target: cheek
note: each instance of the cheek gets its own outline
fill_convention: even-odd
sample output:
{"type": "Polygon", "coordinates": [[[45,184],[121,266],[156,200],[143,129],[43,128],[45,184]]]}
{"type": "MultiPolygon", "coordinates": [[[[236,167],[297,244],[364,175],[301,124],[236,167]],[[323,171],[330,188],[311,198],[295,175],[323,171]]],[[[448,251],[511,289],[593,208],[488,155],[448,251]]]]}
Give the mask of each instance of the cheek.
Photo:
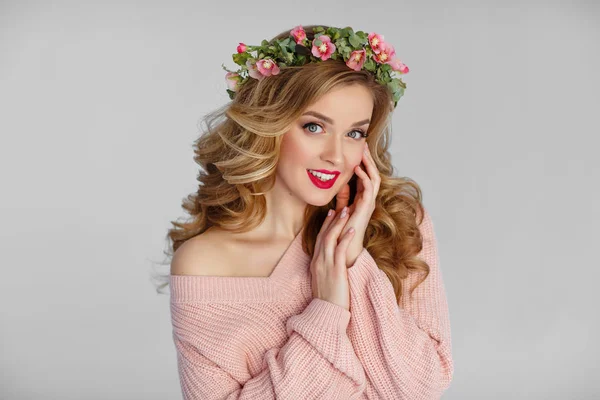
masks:
{"type": "Polygon", "coordinates": [[[288,165],[304,166],[309,167],[307,165],[314,156],[313,154],[314,148],[313,150],[307,141],[301,139],[303,138],[296,132],[287,132],[284,137],[281,144],[280,163],[288,165]]]}
{"type": "Polygon", "coordinates": [[[354,167],[361,164],[363,157],[363,156],[362,152],[358,151],[351,153],[351,155],[348,157],[350,168],[353,172],[354,171],[354,167]]]}
{"type": "Polygon", "coordinates": [[[345,175],[343,179],[344,183],[348,183],[356,173],[355,171],[355,167],[361,165],[362,161],[362,153],[353,151],[352,153],[347,155],[346,160],[346,171],[345,175]]]}

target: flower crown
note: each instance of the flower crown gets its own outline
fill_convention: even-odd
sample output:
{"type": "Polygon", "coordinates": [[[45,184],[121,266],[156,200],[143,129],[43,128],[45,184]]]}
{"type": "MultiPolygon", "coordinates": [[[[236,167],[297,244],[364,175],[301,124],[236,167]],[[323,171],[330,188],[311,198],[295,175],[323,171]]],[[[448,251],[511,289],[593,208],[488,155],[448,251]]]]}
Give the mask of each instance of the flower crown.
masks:
{"type": "Polygon", "coordinates": [[[335,60],[342,59],[349,68],[358,71],[363,69],[372,72],[375,76],[377,82],[389,88],[392,94],[395,108],[399,99],[403,96],[406,85],[395,73],[404,74],[409,73],[409,68],[396,57],[394,47],[383,40],[383,35],[359,31],[355,32],[349,27],[341,29],[333,27],[317,27],[313,28],[314,38],[310,43],[302,26],[298,25],[290,31],[290,37],[270,43],[266,40],[262,41],[260,46],[250,45],[239,43],[237,50],[232,56],[234,62],[242,67],[236,71],[231,71],[222,64],[222,68],[227,72],[225,78],[230,99],[233,99],[240,86],[250,78],[261,80],[269,76],[278,74],[281,68],[289,66],[300,66],[308,63],[325,61],[330,58],[335,60]],[[257,52],[253,56],[250,52],[257,52]]]}

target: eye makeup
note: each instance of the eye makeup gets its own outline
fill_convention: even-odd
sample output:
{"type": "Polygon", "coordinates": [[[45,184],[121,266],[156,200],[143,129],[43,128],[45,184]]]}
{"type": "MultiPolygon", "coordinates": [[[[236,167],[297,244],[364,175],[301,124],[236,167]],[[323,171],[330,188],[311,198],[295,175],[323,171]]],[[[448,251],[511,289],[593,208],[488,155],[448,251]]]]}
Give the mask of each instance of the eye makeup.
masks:
{"type": "MultiPolygon", "coordinates": [[[[354,138],[358,140],[369,137],[368,136],[368,135],[364,130],[360,129],[355,129],[349,132],[358,132],[360,136],[355,136],[354,138]]],[[[325,128],[320,124],[316,122],[307,122],[301,127],[306,131],[307,127],[315,125],[321,127],[321,130],[325,128]]],[[[315,134],[319,132],[310,131],[308,132],[315,134]]]]}

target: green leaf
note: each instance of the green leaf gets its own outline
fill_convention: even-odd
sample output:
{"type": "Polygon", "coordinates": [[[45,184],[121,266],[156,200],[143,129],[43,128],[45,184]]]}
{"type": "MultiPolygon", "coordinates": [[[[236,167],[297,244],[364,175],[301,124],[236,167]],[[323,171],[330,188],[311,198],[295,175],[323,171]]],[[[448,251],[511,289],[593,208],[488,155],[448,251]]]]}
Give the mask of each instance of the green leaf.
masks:
{"type": "Polygon", "coordinates": [[[287,60],[288,54],[288,47],[287,49],[288,43],[280,42],[277,44],[279,45],[279,49],[284,58],[286,58],[287,60]]]}
{"type": "Polygon", "coordinates": [[[226,90],[228,94],[230,99],[233,100],[235,96],[236,92],[233,91],[229,89],[226,89],[226,90]]]}
{"type": "Polygon", "coordinates": [[[348,60],[351,54],[352,50],[352,49],[348,47],[344,47],[341,52],[343,55],[346,61],[348,60]]]}
{"type": "Polygon", "coordinates": [[[398,83],[395,79],[388,83],[387,82],[387,87],[389,87],[392,92],[395,92],[399,90],[400,88],[399,84],[398,83]]]}
{"type": "Polygon", "coordinates": [[[357,36],[361,39],[363,43],[369,42],[368,41],[368,34],[362,31],[358,31],[354,34],[357,36]]]}
{"type": "Polygon", "coordinates": [[[290,40],[290,41],[287,46],[289,51],[291,52],[295,52],[296,44],[295,40],[290,40]]]}
{"type": "Polygon", "coordinates": [[[243,53],[234,53],[232,56],[234,62],[239,65],[245,65],[247,60],[252,56],[249,53],[245,52],[243,53]]]}
{"type": "Polygon", "coordinates": [[[367,70],[373,72],[375,71],[376,67],[376,63],[373,59],[367,58],[369,59],[366,59],[363,67],[367,70]]]}
{"type": "Polygon", "coordinates": [[[306,56],[302,55],[297,55],[296,59],[297,61],[297,65],[304,65],[306,61],[306,56]]]}
{"type": "Polygon", "coordinates": [[[325,31],[323,27],[319,26],[318,26],[314,28],[313,31],[316,35],[316,33],[321,33],[325,31]]]}
{"type": "Polygon", "coordinates": [[[280,46],[281,47],[286,47],[288,46],[290,41],[292,41],[292,38],[290,37],[288,37],[282,40],[278,41],[278,43],[280,46]]]}
{"type": "Polygon", "coordinates": [[[341,34],[342,37],[348,37],[353,35],[354,33],[352,28],[350,27],[346,27],[341,30],[342,33],[341,34]]]}
{"type": "Polygon", "coordinates": [[[393,93],[393,98],[395,102],[396,105],[399,100],[404,94],[404,90],[405,89],[401,88],[400,89],[394,92],[393,93]]]}
{"type": "Polygon", "coordinates": [[[353,47],[357,48],[361,47],[362,43],[360,38],[356,35],[351,35],[348,40],[349,40],[349,42],[353,47]]]}
{"type": "Polygon", "coordinates": [[[406,84],[399,78],[391,78],[388,87],[389,85],[392,90],[406,89],[406,84]]]}
{"type": "Polygon", "coordinates": [[[319,39],[315,39],[313,42],[313,44],[317,46],[318,47],[322,45],[322,41],[319,39]]]}
{"type": "Polygon", "coordinates": [[[349,44],[347,39],[345,38],[341,38],[334,42],[334,43],[336,46],[337,47],[345,47],[349,44]]]}

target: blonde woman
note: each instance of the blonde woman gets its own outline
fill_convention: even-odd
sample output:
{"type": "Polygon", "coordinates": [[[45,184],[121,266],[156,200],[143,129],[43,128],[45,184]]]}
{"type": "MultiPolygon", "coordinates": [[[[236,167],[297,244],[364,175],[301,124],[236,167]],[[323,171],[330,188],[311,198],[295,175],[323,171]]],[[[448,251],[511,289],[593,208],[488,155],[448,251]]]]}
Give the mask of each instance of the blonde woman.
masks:
{"type": "Polygon", "coordinates": [[[201,167],[198,190],[182,203],[191,218],[186,222],[174,222],[168,236],[172,244],[170,280],[172,326],[183,398],[189,399],[438,399],[451,382],[453,371],[449,316],[431,217],[423,207],[420,187],[409,178],[394,177],[389,151],[391,115],[406,86],[399,77],[409,71],[380,34],[322,26],[298,26],[254,47],[240,43],[232,59],[242,68],[225,73],[232,102],[208,116],[206,132],[195,142],[195,160],[201,167]]]}

